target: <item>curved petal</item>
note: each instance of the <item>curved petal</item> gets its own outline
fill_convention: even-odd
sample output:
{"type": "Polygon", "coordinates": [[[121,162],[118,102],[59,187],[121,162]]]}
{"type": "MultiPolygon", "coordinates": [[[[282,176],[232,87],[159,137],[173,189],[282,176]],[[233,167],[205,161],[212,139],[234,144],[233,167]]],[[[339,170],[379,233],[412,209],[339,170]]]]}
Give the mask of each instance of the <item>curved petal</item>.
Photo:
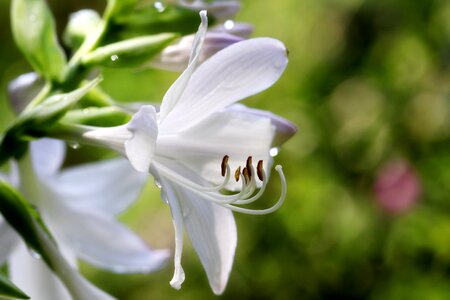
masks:
{"type": "Polygon", "coordinates": [[[76,252],[77,256],[97,266],[119,273],[139,272],[146,273],[151,272],[161,267],[170,253],[166,250],[150,250],[141,239],[130,230],[118,222],[113,218],[99,212],[79,207],[76,208],[54,203],[52,211],[48,212],[48,220],[57,237],[64,241],[66,245],[70,246],[72,250],[76,252]]]}
{"type": "Polygon", "coordinates": [[[182,287],[181,286],[185,279],[185,273],[182,267],[181,262],[182,253],[183,247],[183,214],[181,209],[180,198],[179,200],[175,190],[172,186],[169,180],[158,176],[158,180],[159,180],[163,187],[161,191],[163,200],[170,205],[171,212],[174,226],[175,236],[175,242],[174,265],[174,273],[173,277],[170,282],[170,285],[174,288],[178,290],[182,287]]]}
{"type": "Polygon", "coordinates": [[[206,11],[201,11],[200,14],[201,19],[201,23],[193,41],[191,51],[189,63],[186,69],[171,86],[164,96],[161,104],[160,115],[162,121],[175,106],[181,98],[192,75],[197,66],[199,60],[202,47],[205,37],[207,31],[208,21],[206,14],[206,11]]]}
{"type": "Polygon", "coordinates": [[[133,116],[132,120],[128,123],[127,128],[132,134],[132,137],[125,142],[125,147],[126,155],[133,167],[138,171],[148,173],[156,145],[156,140],[158,133],[158,129],[156,111],[154,107],[150,105],[145,105],[133,116]]]}
{"type": "MultiPolygon", "coordinates": [[[[271,123],[271,118],[250,114],[245,111],[230,110],[226,109],[212,115],[200,124],[178,135],[160,135],[158,141],[157,156],[175,157],[180,163],[188,167],[203,178],[217,184],[223,181],[221,174],[221,163],[224,156],[229,155],[228,164],[233,171],[240,166],[245,166],[248,157],[252,156],[254,164],[263,159],[265,170],[269,168],[270,162],[269,151],[271,147],[275,128],[271,123]]],[[[232,179],[227,188],[231,190],[236,190],[242,187],[232,179]]]]}
{"type": "Polygon", "coordinates": [[[173,210],[174,203],[179,203],[182,213],[181,213],[184,225],[194,248],[196,251],[207,274],[210,285],[214,293],[218,295],[222,293],[226,287],[233,262],[237,240],[237,233],[234,218],[230,210],[202,199],[191,192],[181,187],[175,183],[165,179],[163,182],[163,189],[168,189],[173,192],[167,194],[169,202],[173,210]]]}
{"type": "Polygon", "coordinates": [[[181,97],[167,116],[160,123],[160,133],[176,133],[197,124],[221,109],[238,101],[262,91],[274,84],[281,75],[287,64],[287,55],[286,49],[280,41],[269,38],[256,38],[236,43],[220,51],[198,67],[192,75],[181,97]]]}
{"type": "Polygon", "coordinates": [[[147,173],[136,172],[125,158],[118,158],[98,162],[81,165],[63,170],[60,175],[54,178],[49,185],[53,190],[59,200],[78,207],[84,207],[88,209],[96,210],[115,215],[125,210],[131,203],[137,199],[140,192],[148,177],[147,173]]]}
{"type": "Polygon", "coordinates": [[[3,265],[11,254],[18,244],[20,240],[19,236],[17,234],[14,230],[14,229],[10,227],[8,223],[4,221],[3,217],[0,216],[0,265],[3,265]]]}
{"type": "Polygon", "coordinates": [[[33,167],[37,174],[41,176],[51,176],[57,173],[62,164],[64,160],[65,154],[65,146],[64,142],[54,139],[44,138],[30,143],[30,151],[32,159],[33,167]]]}
{"type": "Polygon", "coordinates": [[[275,136],[272,143],[272,146],[276,147],[280,146],[292,137],[297,131],[297,126],[288,120],[269,111],[262,110],[250,108],[244,105],[240,104],[235,104],[227,108],[228,111],[234,111],[255,116],[264,117],[270,119],[273,126],[275,126],[275,136]]]}
{"type": "Polygon", "coordinates": [[[66,300],[71,300],[72,298],[58,277],[53,274],[53,273],[41,259],[38,259],[31,256],[29,251],[22,242],[9,260],[9,273],[12,281],[34,300],[46,300],[51,299],[66,300]]]}

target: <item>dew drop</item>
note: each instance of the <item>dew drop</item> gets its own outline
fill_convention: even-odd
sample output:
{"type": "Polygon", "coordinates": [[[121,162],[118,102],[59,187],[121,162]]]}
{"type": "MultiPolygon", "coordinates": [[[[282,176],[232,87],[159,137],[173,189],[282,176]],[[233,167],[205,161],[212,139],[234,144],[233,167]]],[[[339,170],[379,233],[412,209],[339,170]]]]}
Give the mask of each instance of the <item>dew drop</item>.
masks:
{"type": "Polygon", "coordinates": [[[72,141],[70,142],[68,142],[69,147],[75,150],[79,149],[80,148],[80,144],[78,142],[72,141]]]}
{"type": "Polygon", "coordinates": [[[232,20],[228,20],[224,22],[224,25],[223,25],[226,30],[232,30],[234,28],[235,24],[236,23],[232,20]]]}
{"type": "Polygon", "coordinates": [[[118,55],[113,55],[110,57],[111,61],[115,61],[119,59],[118,55]]]}
{"type": "Polygon", "coordinates": [[[37,259],[42,259],[42,258],[41,254],[40,254],[33,249],[31,248],[29,248],[30,255],[34,258],[37,259]]]}
{"type": "Polygon", "coordinates": [[[272,158],[273,157],[277,156],[279,152],[279,148],[278,147],[274,147],[269,150],[269,154],[272,158]]]}
{"type": "Polygon", "coordinates": [[[162,12],[166,9],[165,8],[164,4],[160,1],[156,1],[154,4],[155,9],[159,12],[161,13],[162,12]]]}
{"type": "Polygon", "coordinates": [[[157,180],[155,178],[154,182],[155,186],[159,189],[163,188],[162,187],[161,183],[157,180]]]}

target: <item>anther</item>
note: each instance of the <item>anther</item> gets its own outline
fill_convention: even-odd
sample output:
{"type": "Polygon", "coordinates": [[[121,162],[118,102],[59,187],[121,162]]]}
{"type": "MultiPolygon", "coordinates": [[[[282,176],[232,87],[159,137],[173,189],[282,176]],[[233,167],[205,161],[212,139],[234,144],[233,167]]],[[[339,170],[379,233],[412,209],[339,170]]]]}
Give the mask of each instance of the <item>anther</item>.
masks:
{"type": "Polygon", "coordinates": [[[248,174],[249,180],[253,176],[252,171],[252,156],[249,156],[247,159],[246,163],[246,167],[248,174]]]}
{"type": "Polygon", "coordinates": [[[227,156],[226,154],[223,158],[221,165],[221,174],[223,178],[226,174],[226,171],[229,158],[228,154],[227,156]]]}
{"type": "Polygon", "coordinates": [[[238,182],[240,177],[241,169],[240,165],[236,170],[235,173],[234,177],[235,177],[236,182],[238,182]]]}
{"type": "Polygon", "coordinates": [[[249,183],[250,182],[250,178],[251,178],[249,173],[249,169],[246,167],[244,167],[242,171],[243,177],[244,175],[245,183],[249,183]]]}
{"type": "Polygon", "coordinates": [[[263,175],[263,160],[259,160],[257,166],[257,175],[260,180],[263,181],[264,176],[263,175]]]}

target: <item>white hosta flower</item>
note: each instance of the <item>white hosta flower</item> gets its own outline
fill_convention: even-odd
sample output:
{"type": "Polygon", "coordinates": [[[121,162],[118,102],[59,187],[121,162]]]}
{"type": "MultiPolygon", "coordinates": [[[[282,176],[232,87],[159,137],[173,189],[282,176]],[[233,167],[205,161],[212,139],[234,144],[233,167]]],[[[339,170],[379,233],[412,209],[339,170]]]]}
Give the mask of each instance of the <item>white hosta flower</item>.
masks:
{"type": "MultiPolygon", "coordinates": [[[[44,139],[31,143],[31,162],[26,158],[19,162],[20,176],[19,188],[25,196],[38,210],[66,258],[76,267],[76,256],[99,267],[115,272],[150,272],[160,268],[169,254],[166,250],[150,250],[143,241],[127,228],[115,220],[115,216],[129,206],[136,198],[147,176],[134,171],[125,159],[115,159],[83,165],[59,171],[64,155],[64,143],[54,140],[44,139]]],[[[3,250],[0,246],[0,259],[5,260],[9,256],[11,278],[15,283],[34,299],[71,299],[67,291],[56,277],[42,261],[31,257],[24,244],[20,244],[10,256],[11,248],[3,250]]],[[[9,244],[17,244],[18,238],[4,222],[0,227],[0,242],[8,241],[9,244]]]]}
{"type": "Polygon", "coordinates": [[[296,129],[294,125],[278,116],[257,110],[251,110],[233,103],[270,87],[281,75],[287,64],[286,48],[278,40],[267,38],[252,39],[234,44],[217,53],[197,68],[201,47],[206,30],[206,13],[201,13],[202,23],[195,39],[190,64],[165,95],[159,112],[152,106],[144,106],[136,113],[128,124],[112,128],[84,128],[83,140],[102,145],[118,151],[127,157],[136,170],[151,173],[162,188],[162,196],[171,208],[175,230],[176,247],[175,252],[175,273],[170,285],[178,289],[185,278],[181,263],[181,257],[184,228],[187,232],[207,274],[211,288],[217,294],[222,293],[226,285],[232,265],[237,241],[236,227],[232,211],[253,214],[265,214],[276,210],[283,202],[286,191],[286,183],[280,166],[275,167],[281,177],[282,191],[278,202],[271,209],[253,210],[241,206],[257,201],[263,193],[268,180],[268,170],[271,164],[270,149],[275,146],[274,137],[281,143],[294,134],[296,129]],[[223,193],[224,188],[237,192],[231,195],[223,193]]]}

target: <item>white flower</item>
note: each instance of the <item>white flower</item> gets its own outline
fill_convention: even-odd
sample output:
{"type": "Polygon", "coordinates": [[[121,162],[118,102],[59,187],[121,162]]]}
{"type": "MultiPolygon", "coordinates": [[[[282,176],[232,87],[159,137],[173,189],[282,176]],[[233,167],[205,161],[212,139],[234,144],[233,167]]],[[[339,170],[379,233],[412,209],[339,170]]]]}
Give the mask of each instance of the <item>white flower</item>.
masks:
{"type": "Polygon", "coordinates": [[[229,0],[212,1],[198,0],[178,0],[178,5],[189,9],[198,11],[205,10],[209,12],[214,18],[221,19],[226,19],[234,16],[240,9],[240,5],[239,1],[229,0]]]}
{"type": "Polygon", "coordinates": [[[197,68],[200,51],[206,30],[206,14],[201,12],[202,23],[195,39],[190,64],[165,95],[159,112],[152,106],[144,106],[136,113],[128,124],[112,128],[84,128],[83,139],[118,151],[127,157],[136,170],[151,173],[160,185],[163,199],[170,205],[174,223],[176,244],[175,253],[175,270],[171,285],[178,290],[185,278],[181,263],[182,241],[184,227],[206,271],[212,291],[220,295],[225,289],[233,261],[237,239],[236,227],[232,211],[253,214],[265,214],[276,210],[283,202],[286,191],[286,183],[280,166],[275,167],[281,177],[282,191],[278,202],[271,209],[253,210],[241,206],[256,201],[263,193],[268,180],[267,171],[271,164],[270,149],[280,144],[294,134],[296,129],[291,123],[270,113],[251,109],[233,103],[268,88],[279,78],[287,64],[286,48],[277,40],[266,38],[252,39],[234,44],[217,53],[197,68]],[[222,193],[224,189],[237,192],[231,195],[222,193]],[[257,162],[256,169],[252,161],[257,162]],[[277,144],[273,144],[275,136],[277,144]]]}
{"type": "MultiPolygon", "coordinates": [[[[116,220],[114,216],[121,212],[135,200],[147,176],[133,170],[125,159],[115,159],[78,166],[59,171],[64,157],[65,147],[63,143],[55,140],[43,139],[31,143],[31,159],[25,158],[19,162],[20,178],[19,188],[26,198],[36,207],[58,244],[66,259],[75,267],[77,257],[97,266],[115,272],[150,272],[160,268],[169,254],[166,250],[150,250],[140,238],[116,220]]],[[[34,299],[71,299],[67,291],[57,278],[42,261],[33,258],[28,250],[6,223],[2,222],[0,226],[0,263],[9,259],[11,280],[34,299]]],[[[81,291],[87,287],[80,286],[73,289],[91,296],[83,299],[93,298],[92,294],[81,291]]],[[[90,285],[83,279],[77,279],[76,282],[83,281],[83,285],[90,285]]],[[[10,182],[18,184],[17,179],[9,178],[10,182]]],[[[97,292],[106,295],[92,286],[97,292]]]]}

